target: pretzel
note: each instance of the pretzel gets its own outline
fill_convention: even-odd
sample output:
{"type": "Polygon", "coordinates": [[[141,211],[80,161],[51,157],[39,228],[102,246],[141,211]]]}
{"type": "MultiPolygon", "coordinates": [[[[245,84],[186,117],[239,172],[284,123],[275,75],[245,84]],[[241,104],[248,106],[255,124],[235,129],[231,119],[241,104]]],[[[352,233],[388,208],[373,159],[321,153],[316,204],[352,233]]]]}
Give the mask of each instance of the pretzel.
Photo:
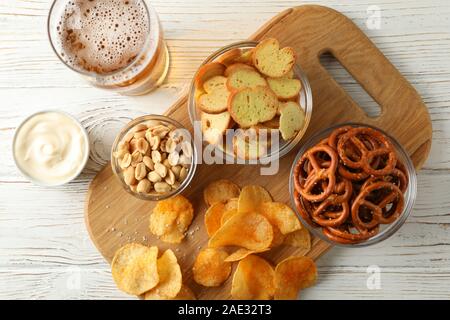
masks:
{"type": "Polygon", "coordinates": [[[368,239],[378,234],[379,230],[379,226],[376,227],[370,230],[366,230],[362,232],[351,232],[351,228],[349,225],[345,225],[338,228],[331,227],[323,228],[323,234],[333,241],[338,243],[345,244],[354,244],[359,243],[368,239]]]}
{"type": "Polygon", "coordinates": [[[327,145],[323,144],[311,148],[303,155],[294,169],[294,184],[296,189],[302,197],[309,201],[317,202],[325,200],[332,192],[334,190],[336,179],[335,175],[338,161],[337,160],[337,152],[327,145]],[[324,152],[330,159],[329,167],[323,167],[315,156],[318,152],[324,152]],[[319,194],[314,194],[313,190],[321,180],[327,180],[328,182],[327,187],[319,194]],[[305,180],[305,175],[302,173],[304,165],[307,160],[308,160],[312,167],[312,168],[305,180]]]}
{"type": "Polygon", "coordinates": [[[363,187],[358,195],[353,202],[351,210],[352,221],[356,228],[360,231],[374,228],[380,224],[389,224],[396,220],[403,210],[404,204],[404,197],[402,191],[395,185],[389,182],[374,182],[364,187],[363,187]],[[378,203],[374,203],[366,199],[366,197],[376,190],[386,190],[390,192],[380,198],[378,203]],[[367,221],[363,221],[360,216],[360,208],[363,206],[371,211],[371,219],[367,221]],[[385,209],[389,203],[393,205],[389,210],[385,209]]]}
{"type": "Polygon", "coordinates": [[[337,145],[337,150],[342,161],[345,166],[355,169],[363,169],[367,174],[379,176],[391,173],[396,164],[396,156],[395,151],[388,139],[379,131],[369,128],[354,128],[343,135],[340,138],[337,145]],[[361,155],[359,160],[352,159],[347,153],[346,143],[351,142],[358,150],[361,155]],[[385,168],[374,168],[371,166],[377,157],[387,156],[388,158],[384,167],[385,168]],[[361,135],[367,137],[362,139],[361,135]]]}
{"type": "Polygon", "coordinates": [[[379,231],[382,224],[389,224],[395,221],[403,211],[404,205],[404,194],[407,190],[409,181],[408,172],[403,163],[397,160],[397,155],[388,137],[376,130],[371,128],[345,126],[334,130],[327,139],[322,139],[317,145],[307,150],[294,167],[293,177],[295,189],[294,194],[295,204],[301,217],[312,226],[321,227],[324,235],[333,242],[344,244],[355,244],[363,242],[376,235],[379,231]]]}

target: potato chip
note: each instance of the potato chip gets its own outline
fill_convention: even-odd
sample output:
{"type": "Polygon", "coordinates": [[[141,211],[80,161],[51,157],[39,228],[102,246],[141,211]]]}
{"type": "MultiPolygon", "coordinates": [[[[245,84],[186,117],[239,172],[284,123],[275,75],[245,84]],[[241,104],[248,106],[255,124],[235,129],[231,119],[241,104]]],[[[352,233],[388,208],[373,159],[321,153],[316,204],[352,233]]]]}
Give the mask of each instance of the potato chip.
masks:
{"type": "Polygon", "coordinates": [[[272,201],[270,194],[262,187],[255,185],[248,185],[243,188],[239,196],[238,203],[238,213],[259,211],[259,206],[263,203],[272,201]]]}
{"type": "Polygon", "coordinates": [[[240,190],[239,186],[228,180],[222,179],[211,183],[205,188],[204,193],[204,199],[207,205],[210,206],[218,202],[225,202],[232,198],[236,198],[240,195],[240,190]]]}
{"type": "Polygon", "coordinates": [[[150,217],[150,232],[157,236],[161,236],[169,232],[172,228],[178,216],[178,213],[174,211],[163,212],[159,211],[153,211],[150,217]]]}
{"type": "Polygon", "coordinates": [[[275,299],[280,300],[296,300],[300,290],[311,286],[314,284],[317,278],[317,269],[315,263],[311,258],[303,256],[294,256],[284,260],[277,265],[275,269],[275,299]]]}
{"type": "Polygon", "coordinates": [[[193,269],[193,275],[195,282],[201,285],[208,287],[213,287],[218,286],[225,282],[229,276],[231,272],[231,263],[224,261],[228,256],[227,252],[221,249],[207,248],[199,252],[194,264],[193,269]]]}
{"type": "Polygon", "coordinates": [[[158,285],[149,291],[145,292],[145,300],[158,300],[162,298],[160,297],[172,298],[176,297],[179,292],[180,292],[182,284],[182,275],[181,270],[176,257],[172,250],[168,248],[164,253],[157,261],[158,272],[159,276],[159,281],[158,285]]]}
{"type": "Polygon", "coordinates": [[[301,229],[301,224],[298,218],[293,210],[287,205],[283,203],[277,202],[265,202],[260,204],[258,212],[265,216],[271,223],[272,225],[276,225],[283,234],[287,234],[295,231],[301,229]]]}
{"type": "Polygon", "coordinates": [[[233,215],[237,214],[237,209],[231,209],[233,210],[229,210],[223,213],[221,220],[221,225],[224,225],[233,215]]]}
{"type": "Polygon", "coordinates": [[[284,240],[284,244],[288,245],[309,251],[311,248],[311,237],[309,231],[305,228],[303,227],[302,229],[298,230],[295,231],[286,235],[284,240]]]}
{"type": "Polygon", "coordinates": [[[221,202],[217,202],[209,207],[205,214],[204,220],[207,233],[210,238],[220,227],[221,225],[221,220],[225,211],[225,203],[221,202]]]}
{"type": "Polygon", "coordinates": [[[185,233],[193,220],[193,208],[188,199],[181,195],[177,195],[177,196],[164,200],[158,202],[153,211],[150,217],[150,232],[159,237],[163,241],[170,243],[179,243],[184,239],[185,233]]]}
{"type": "Polygon", "coordinates": [[[258,252],[258,251],[249,250],[244,248],[240,248],[228,256],[225,260],[225,261],[230,262],[240,261],[241,260],[252,254],[264,252],[269,250],[270,249],[266,249],[258,252]]]}
{"type": "Polygon", "coordinates": [[[233,277],[231,293],[233,299],[242,300],[267,300],[273,298],[275,291],[274,279],[275,273],[272,266],[267,261],[260,257],[254,255],[250,255],[239,262],[239,263],[233,277]]]}
{"type": "Polygon", "coordinates": [[[196,300],[196,297],[192,290],[186,285],[183,284],[180,291],[176,297],[172,300],[196,300]]]}
{"type": "Polygon", "coordinates": [[[146,300],[196,300],[196,299],[195,295],[190,288],[183,284],[180,291],[176,297],[172,298],[167,297],[156,293],[152,294],[151,295],[146,293],[144,296],[145,301],[146,300]]]}
{"type": "Polygon", "coordinates": [[[209,241],[209,247],[216,248],[224,246],[237,246],[256,251],[267,249],[271,245],[273,238],[273,229],[271,224],[264,216],[257,213],[238,213],[234,215],[213,235],[209,241]]]}
{"type": "Polygon", "coordinates": [[[117,251],[113,259],[111,268],[113,278],[119,289],[131,295],[140,295],[155,287],[159,282],[159,278],[157,266],[158,247],[149,247],[135,243],[131,243],[124,246],[117,251]]]}
{"type": "Polygon", "coordinates": [[[228,199],[225,204],[225,211],[233,210],[237,210],[238,208],[238,198],[230,198],[232,199],[228,199]]]}
{"type": "Polygon", "coordinates": [[[272,248],[274,248],[283,244],[284,243],[285,235],[281,233],[281,232],[277,226],[272,224],[273,232],[273,238],[272,242],[270,246],[272,248]]]}

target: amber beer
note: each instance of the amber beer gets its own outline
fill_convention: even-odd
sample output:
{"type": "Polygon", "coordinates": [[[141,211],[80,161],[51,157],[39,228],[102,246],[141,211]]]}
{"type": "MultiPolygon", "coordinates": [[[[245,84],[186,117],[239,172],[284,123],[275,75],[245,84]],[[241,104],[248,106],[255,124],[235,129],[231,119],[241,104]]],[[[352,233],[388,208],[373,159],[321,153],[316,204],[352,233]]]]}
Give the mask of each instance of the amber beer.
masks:
{"type": "Polygon", "coordinates": [[[49,13],[48,28],[49,36],[53,49],[63,63],[73,70],[81,74],[93,85],[101,88],[114,90],[126,95],[142,95],[152,90],[162,83],[168,71],[169,61],[168,51],[163,39],[158,17],[152,7],[144,0],[55,0],[49,13]]]}

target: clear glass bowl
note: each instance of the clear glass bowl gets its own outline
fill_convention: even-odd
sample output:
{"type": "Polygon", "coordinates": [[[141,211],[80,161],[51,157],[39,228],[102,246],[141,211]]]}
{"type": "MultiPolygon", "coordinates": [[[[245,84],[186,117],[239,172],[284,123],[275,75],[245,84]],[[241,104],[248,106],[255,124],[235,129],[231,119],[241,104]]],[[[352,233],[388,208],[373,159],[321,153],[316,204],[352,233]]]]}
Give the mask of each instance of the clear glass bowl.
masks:
{"type": "MultiPolygon", "coordinates": [[[[301,140],[308,128],[311,118],[313,106],[311,87],[305,74],[297,64],[294,65],[294,78],[300,79],[302,86],[298,102],[305,112],[305,123],[303,128],[299,131],[295,137],[285,142],[280,136],[280,141],[278,150],[273,150],[257,160],[259,163],[266,164],[278,159],[289,153],[301,140]]],[[[203,62],[201,66],[215,61],[219,61],[221,57],[232,50],[238,49],[245,50],[249,50],[255,48],[258,44],[258,42],[250,41],[244,41],[231,44],[220,49],[212,54],[203,62]]],[[[196,121],[200,126],[201,110],[196,105],[196,101],[195,97],[196,91],[195,84],[196,72],[191,83],[188,100],[188,109],[191,122],[194,127],[196,121]]],[[[232,149],[232,146],[228,146],[224,149],[221,147],[216,149],[228,163],[234,163],[237,159],[232,149]]],[[[196,139],[201,139],[201,130],[196,130],[196,139]]],[[[208,144],[205,140],[204,145],[208,144]]]]}
{"type": "Polygon", "coordinates": [[[415,202],[417,194],[417,178],[414,166],[409,156],[406,151],[398,141],[382,130],[378,128],[369,125],[356,123],[343,123],[326,129],[312,136],[301,148],[296,156],[291,168],[289,182],[289,189],[292,206],[302,223],[313,235],[330,244],[345,247],[362,247],[376,244],[392,236],[404,223],[409,216],[411,212],[415,202]],[[345,244],[334,242],[324,235],[322,231],[322,227],[314,226],[303,219],[295,204],[294,195],[294,181],[293,174],[295,166],[305,152],[330,135],[332,131],[340,127],[349,125],[355,127],[367,127],[375,129],[381,132],[389,138],[393,145],[397,153],[398,158],[402,161],[405,166],[409,176],[409,181],[407,189],[404,195],[405,202],[403,211],[399,217],[392,223],[387,225],[381,224],[379,233],[372,237],[362,242],[353,244],[345,244]]]}
{"type": "Polygon", "coordinates": [[[112,146],[111,159],[111,163],[113,172],[120,182],[125,191],[142,200],[155,201],[166,199],[181,193],[189,185],[193,178],[197,167],[197,151],[193,139],[189,133],[189,137],[192,149],[192,156],[191,161],[186,178],[183,180],[178,188],[174,189],[167,193],[161,194],[156,193],[148,194],[139,193],[135,192],[125,183],[122,171],[118,163],[118,159],[114,157],[114,154],[118,149],[120,143],[129,132],[137,125],[150,121],[157,121],[164,125],[170,125],[177,129],[184,129],[188,133],[189,131],[178,122],[168,117],[160,115],[147,115],[134,119],[125,126],[117,136],[112,146]]]}

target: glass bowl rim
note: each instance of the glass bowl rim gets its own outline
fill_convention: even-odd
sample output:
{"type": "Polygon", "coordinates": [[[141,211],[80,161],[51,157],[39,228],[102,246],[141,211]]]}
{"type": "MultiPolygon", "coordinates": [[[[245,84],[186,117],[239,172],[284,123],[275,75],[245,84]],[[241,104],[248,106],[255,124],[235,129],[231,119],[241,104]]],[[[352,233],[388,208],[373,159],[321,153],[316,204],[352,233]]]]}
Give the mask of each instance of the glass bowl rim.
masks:
{"type": "MultiPolygon", "coordinates": [[[[266,164],[281,159],[294,149],[304,137],[308,129],[311,122],[314,103],[310,82],[305,73],[298,63],[294,63],[294,73],[301,82],[305,96],[306,104],[304,107],[305,115],[305,123],[303,128],[299,131],[295,137],[285,142],[282,148],[263,157],[253,160],[260,164],[266,164]]],[[[204,60],[196,71],[190,83],[188,94],[188,110],[190,121],[193,126],[195,122],[201,120],[196,116],[197,112],[195,97],[195,79],[201,66],[211,62],[233,49],[254,48],[261,42],[259,41],[246,40],[232,43],[222,47],[212,53],[204,60]]],[[[238,158],[225,151],[223,151],[217,147],[215,149],[219,154],[224,155],[224,160],[227,163],[234,163],[238,158]]],[[[208,143],[202,139],[202,145],[208,145],[208,143]]],[[[197,133],[201,135],[201,130],[197,133]]]]}
{"type": "Polygon", "coordinates": [[[372,125],[358,122],[345,122],[324,128],[310,137],[301,147],[294,159],[290,170],[289,185],[290,200],[295,213],[305,227],[316,237],[334,246],[349,248],[359,248],[377,244],[393,236],[404,224],[410,215],[415,203],[417,195],[417,176],[415,168],[411,159],[404,147],[391,135],[386,132],[382,129],[372,125]],[[343,244],[331,240],[324,235],[321,227],[315,227],[311,225],[299,214],[294,198],[294,189],[293,174],[295,167],[299,160],[306,150],[312,147],[313,143],[317,142],[327,134],[331,133],[333,130],[343,126],[368,127],[379,131],[388,137],[393,144],[396,151],[405,162],[405,166],[408,172],[409,178],[408,187],[405,193],[405,205],[403,211],[394,223],[388,225],[388,227],[372,237],[362,242],[353,244],[343,244]]]}
{"type": "Polygon", "coordinates": [[[193,180],[197,167],[197,150],[191,133],[179,122],[167,116],[163,115],[149,114],[151,115],[146,115],[140,116],[128,122],[117,135],[113,143],[111,151],[111,164],[112,170],[115,176],[120,182],[124,190],[135,197],[142,200],[149,201],[160,201],[177,195],[183,192],[193,180]],[[187,176],[177,189],[172,190],[165,194],[150,194],[146,195],[132,191],[125,182],[116,164],[116,158],[114,157],[114,153],[125,135],[130,132],[131,129],[138,124],[150,120],[154,120],[169,123],[179,129],[183,129],[189,132],[191,140],[191,145],[193,153],[191,162],[187,176]]]}

